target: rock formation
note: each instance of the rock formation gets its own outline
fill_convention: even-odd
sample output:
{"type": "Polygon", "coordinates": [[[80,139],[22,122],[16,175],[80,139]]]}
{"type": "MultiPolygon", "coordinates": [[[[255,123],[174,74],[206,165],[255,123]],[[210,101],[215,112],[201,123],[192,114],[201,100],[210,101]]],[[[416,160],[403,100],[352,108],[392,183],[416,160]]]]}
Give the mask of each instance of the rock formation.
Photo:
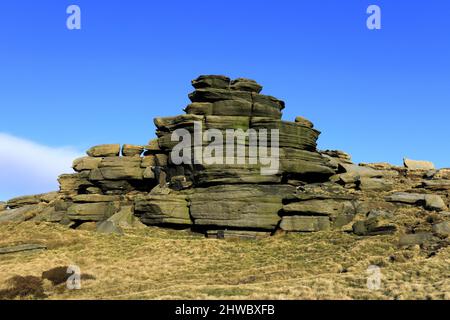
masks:
{"type": "MultiPolygon", "coordinates": [[[[345,152],[332,150],[320,151],[315,148],[319,133],[310,121],[300,116],[293,122],[281,120],[285,102],[274,97],[261,94],[262,86],[252,80],[241,78],[232,81],[224,76],[201,76],[191,82],[195,89],[189,96],[191,103],[184,109],[185,114],[154,119],[157,137],[144,146],[109,144],[89,148],[87,156],[73,161],[74,173],[59,176],[60,190],[53,193],[16,198],[0,204],[0,222],[33,220],[61,223],[78,229],[95,222],[99,232],[122,232],[121,228],[151,225],[172,228],[190,228],[211,237],[225,238],[230,237],[255,238],[280,232],[310,232],[332,230],[341,230],[364,236],[399,233],[403,244],[420,244],[448,237],[449,231],[450,169],[435,170],[432,163],[405,159],[403,168],[384,163],[354,164],[345,152]],[[255,154],[250,153],[251,137],[236,142],[244,147],[245,153],[236,153],[233,162],[221,164],[207,162],[175,164],[171,155],[179,141],[173,141],[173,135],[180,130],[195,135],[195,128],[201,128],[202,137],[208,129],[214,129],[225,137],[228,129],[246,131],[279,129],[279,166],[273,174],[261,174],[262,164],[254,161],[255,154]],[[404,209],[424,224],[419,226],[396,220],[396,214],[404,209]]],[[[191,159],[196,159],[196,149],[208,146],[203,140],[196,144],[195,139],[187,153],[191,159]]],[[[225,147],[225,140],[213,141],[225,147]]]]}

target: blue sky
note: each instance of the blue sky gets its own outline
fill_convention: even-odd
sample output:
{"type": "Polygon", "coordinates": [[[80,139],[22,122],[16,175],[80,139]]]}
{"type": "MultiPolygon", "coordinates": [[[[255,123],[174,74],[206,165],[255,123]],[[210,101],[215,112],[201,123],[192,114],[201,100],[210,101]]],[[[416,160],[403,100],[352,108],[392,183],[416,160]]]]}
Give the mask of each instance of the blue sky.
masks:
{"type": "MultiPolygon", "coordinates": [[[[81,153],[92,145],[104,143],[129,143],[144,144],[154,136],[153,117],[180,114],[188,102],[187,94],[191,91],[190,80],[201,74],[224,74],[229,76],[254,78],[264,86],[263,92],[287,101],[283,119],[293,120],[298,114],[309,118],[322,133],[319,142],[319,148],[345,150],[351,154],[355,162],[374,162],[385,161],[400,165],[403,157],[431,160],[439,167],[450,167],[448,144],[450,136],[450,4],[449,0],[343,1],[332,0],[252,1],[220,1],[58,0],[16,0],[0,2],[0,105],[2,112],[0,131],[3,135],[48,150],[56,150],[56,160],[64,152],[64,166],[68,156],[81,153]],[[366,9],[371,4],[380,5],[382,12],[382,29],[373,31],[366,29],[366,9]],[[66,29],[66,8],[73,3],[82,9],[82,30],[66,29]]],[[[47,182],[31,184],[25,179],[16,180],[14,188],[4,187],[0,191],[0,200],[24,193],[43,192],[56,186],[56,170],[60,170],[61,161],[52,166],[46,159],[49,177],[47,182]]],[[[6,139],[3,143],[0,164],[0,180],[14,180],[14,169],[6,159],[11,152],[4,149],[6,139]]],[[[15,152],[28,160],[28,170],[38,170],[44,161],[19,143],[15,152]]]]}

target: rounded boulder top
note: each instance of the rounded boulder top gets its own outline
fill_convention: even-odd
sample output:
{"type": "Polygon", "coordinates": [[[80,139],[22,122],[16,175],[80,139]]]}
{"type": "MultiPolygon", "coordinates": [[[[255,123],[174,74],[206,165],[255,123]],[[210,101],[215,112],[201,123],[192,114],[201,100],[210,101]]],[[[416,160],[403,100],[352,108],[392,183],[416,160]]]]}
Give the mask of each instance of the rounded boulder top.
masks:
{"type": "Polygon", "coordinates": [[[195,89],[203,89],[207,88],[218,89],[229,89],[233,90],[260,93],[263,87],[254,80],[246,78],[239,78],[232,80],[228,77],[221,75],[202,75],[191,81],[192,85],[195,89]]]}

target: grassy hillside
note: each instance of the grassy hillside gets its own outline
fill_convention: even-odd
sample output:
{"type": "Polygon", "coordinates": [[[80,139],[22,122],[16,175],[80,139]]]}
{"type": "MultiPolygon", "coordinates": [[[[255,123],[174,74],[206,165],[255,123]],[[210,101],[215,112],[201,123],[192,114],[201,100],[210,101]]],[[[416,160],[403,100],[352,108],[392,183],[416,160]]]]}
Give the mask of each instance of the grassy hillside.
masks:
{"type": "Polygon", "coordinates": [[[401,250],[397,245],[397,236],[358,237],[340,232],[322,232],[311,234],[292,234],[251,241],[213,240],[185,231],[171,231],[153,227],[128,230],[124,236],[99,234],[91,231],[72,230],[56,224],[26,222],[18,224],[0,224],[0,247],[18,244],[33,243],[45,244],[48,249],[0,255],[0,291],[4,298],[22,280],[24,286],[31,286],[34,278],[36,287],[42,285],[43,296],[35,293],[33,289],[21,290],[16,298],[31,299],[45,296],[49,299],[290,299],[450,299],[450,247],[443,248],[431,254],[416,247],[401,250]],[[50,280],[40,280],[42,273],[57,267],[65,267],[69,265],[78,265],[82,273],[82,289],[69,291],[64,283],[54,285],[50,280]],[[382,274],[382,288],[372,292],[366,287],[368,265],[380,266],[382,274]],[[11,280],[15,276],[28,277],[11,280]]]}

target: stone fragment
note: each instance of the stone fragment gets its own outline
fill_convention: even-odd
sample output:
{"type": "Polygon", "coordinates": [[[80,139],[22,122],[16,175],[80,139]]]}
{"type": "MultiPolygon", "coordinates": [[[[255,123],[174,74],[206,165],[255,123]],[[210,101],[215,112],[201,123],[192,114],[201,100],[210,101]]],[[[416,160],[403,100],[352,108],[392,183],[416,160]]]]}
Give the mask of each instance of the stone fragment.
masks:
{"type": "Polygon", "coordinates": [[[142,159],[141,166],[142,168],[146,168],[150,167],[157,166],[156,157],[156,156],[152,154],[153,155],[148,155],[143,157],[142,159]]]}
{"type": "Polygon", "coordinates": [[[100,162],[101,162],[102,158],[100,157],[83,157],[74,160],[72,166],[73,169],[78,172],[89,170],[97,169],[100,162]]]}
{"type": "Polygon", "coordinates": [[[370,236],[381,235],[392,234],[396,232],[397,228],[395,225],[387,222],[380,216],[369,218],[363,221],[358,221],[354,223],[352,227],[355,234],[362,236],[370,236]]]}
{"type": "Polygon", "coordinates": [[[280,228],[285,231],[310,232],[322,231],[330,229],[330,221],[329,217],[319,216],[283,216],[280,224],[280,228]]]}
{"type": "Polygon", "coordinates": [[[435,168],[434,164],[432,162],[426,161],[411,160],[411,159],[404,158],[403,162],[405,167],[411,170],[434,170],[435,168]]]}
{"type": "Polygon", "coordinates": [[[450,180],[450,168],[445,168],[438,170],[434,175],[433,179],[441,180],[440,179],[446,180],[450,180]]]}
{"type": "Polygon", "coordinates": [[[409,234],[408,234],[400,236],[399,241],[399,246],[407,246],[422,245],[427,243],[433,240],[433,236],[431,233],[423,232],[425,233],[409,234]]]}
{"type": "Polygon", "coordinates": [[[0,212],[5,210],[7,209],[7,205],[6,202],[0,201],[0,212]]]}
{"type": "Polygon", "coordinates": [[[390,170],[376,170],[369,167],[361,166],[352,164],[344,163],[339,163],[339,171],[342,172],[352,173],[356,174],[360,176],[360,178],[390,178],[394,177],[398,175],[398,172],[390,170]]]}
{"type": "Polygon", "coordinates": [[[96,232],[106,234],[114,234],[123,235],[124,233],[122,229],[113,222],[108,220],[104,221],[101,221],[97,223],[96,228],[96,232]]]}
{"type": "Polygon", "coordinates": [[[19,245],[0,247],[0,254],[8,254],[20,252],[29,251],[40,250],[44,250],[48,248],[45,245],[41,244],[21,244],[19,245]]]}
{"type": "Polygon", "coordinates": [[[88,156],[93,157],[108,157],[119,156],[120,152],[120,145],[118,144],[103,144],[105,145],[100,145],[92,147],[87,151],[88,156]]]}
{"type": "Polygon", "coordinates": [[[364,177],[360,179],[360,181],[359,188],[364,191],[388,191],[392,190],[394,186],[394,182],[386,179],[376,178],[366,178],[364,177]]]}
{"type": "Polygon", "coordinates": [[[14,198],[7,201],[7,206],[12,209],[13,209],[29,205],[33,205],[38,204],[42,202],[39,195],[32,195],[28,196],[23,196],[14,198]]]}
{"type": "Polygon", "coordinates": [[[102,194],[102,192],[101,188],[97,187],[89,187],[87,188],[86,189],[86,194],[102,194]]]}
{"type": "Polygon", "coordinates": [[[388,202],[384,201],[369,199],[359,202],[357,208],[357,214],[367,216],[373,211],[378,211],[391,212],[395,213],[397,209],[397,207],[395,203],[388,202]]]}
{"type": "Polygon", "coordinates": [[[423,187],[426,189],[436,191],[441,191],[450,190],[450,180],[427,180],[423,182],[423,187]]]}
{"type": "Polygon", "coordinates": [[[149,167],[145,168],[145,169],[143,173],[143,178],[146,179],[156,179],[156,176],[154,171],[154,167],[149,167]]]}
{"type": "Polygon", "coordinates": [[[91,187],[94,185],[88,180],[89,176],[89,173],[81,172],[80,173],[70,174],[64,174],[59,176],[58,181],[60,185],[60,192],[67,195],[76,194],[80,192],[89,187],[91,187]]]}
{"type": "Polygon", "coordinates": [[[414,205],[424,205],[425,209],[429,210],[433,210],[442,211],[447,209],[447,207],[442,199],[439,195],[422,194],[408,193],[402,192],[398,192],[384,198],[389,202],[395,202],[414,205]]]}
{"type": "Polygon", "coordinates": [[[266,238],[270,236],[272,234],[269,232],[254,231],[238,230],[207,230],[206,235],[208,238],[221,239],[228,239],[251,240],[256,240],[266,238]]]}
{"type": "MultiPolygon", "coordinates": [[[[170,133],[177,129],[191,129],[193,130],[195,122],[203,123],[205,117],[201,115],[189,114],[184,114],[172,117],[158,117],[154,119],[154,124],[158,129],[160,134],[164,132],[170,133]]],[[[159,135],[158,144],[159,148],[163,147],[161,144],[161,138],[159,135]]],[[[169,134],[169,141],[171,138],[171,134],[169,134]]],[[[146,149],[149,150],[151,149],[146,149]]]]}
{"type": "Polygon", "coordinates": [[[0,222],[21,222],[30,220],[40,214],[46,209],[46,205],[38,204],[36,205],[27,205],[12,209],[7,210],[0,212],[0,222]]]}
{"type": "Polygon", "coordinates": [[[421,204],[425,202],[425,194],[410,193],[402,192],[396,192],[386,197],[385,200],[389,202],[395,202],[414,205],[419,204],[421,204]]]}
{"type": "Polygon", "coordinates": [[[259,94],[257,93],[251,93],[252,97],[252,101],[254,104],[258,104],[270,106],[281,111],[285,108],[285,102],[276,98],[272,96],[259,94]]]}
{"type": "MultiPolygon", "coordinates": [[[[136,189],[136,185],[131,183],[133,182],[132,181],[122,180],[101,180],[96,182],[97,186],[98,184],[102,190],[103,193],[107,195],[119,195],[124,194],[128,192],[130,192],[136,189]]],[[[133,180],[135,181],[139,181],[140,183],[140,180],[133,180]]]]}
{"type": "Polygon", "coordinates": [[[112,216],[116,212],[118,211],[119,207],[117,203],[109,202],[100,202],[98,203],[84,203],[74,204],[69,207],[67,211],[67,215],[69,219],[73,220],[90,221],[98,221],[105,220],[112,216]]]}
{"type": "Polygon", "coordinates": [[[97,225],[95,221],[86,221],[88,222],[83,222],[76,227],[77,230],[89,231],[92,232],[96,231],[96,229],[97,225]]]}
{"type": "MultiPolygon", "coordinates": [[[[161,151],[159,144],[159,140],[157,139],[153,139],[149,141],[148,145],[145,146],[145,152],[150,154],[162,152],[161,151]]],[[[144,155],[146,155],[145,153],[144,155]]]]}
{"type": "Polygon", "coordinates": [[[113,222],[117,227],[124,228],[141,228],[146,226],[134,215],[134,207],[130,205],[127,206],[122,206],[121,209],[107,220],[113,222]]]}
{"type": "Polygon", "coordinates": [[[43,208],[37,215],[30,219],[30,221],[45,222],[59,223],[65,216],[67,211],[63,210],[62,211],[59,207],[53,206],[50,206],[43,208]]]}
{"type": "Polygon", "coordinates": [[[426,195],[425,196],[425,207],[427,210],[444,211],[448,209],[445,203],[441,197],[442,196],[436,195],[432,195],[428,194],[426,195]]]}
{"type": "Polygon", "coordinates": [[[332,158],[339,159],[339,162],[342,162],[350,164],[352,163],[351,158],[351,156],[347,153],[343,151],[337,150],[326,150],[324,151],[320,151],[321,154],[326,155],[332,158]]]}
{"type": "Polygon", "coordinates": [[[143,153],[144,149],[144,147],[142,146],[126,144],[125,143],[122,147],[122,155],[127,157],[130,156],[139,156],[143,153]]]}
{"type": "Polygon", "coordinates": [[[369,219],[374,218],[378,218],[391,219],[395,216],[394,215],[392,212],[380,210],[372,210],[367,214],[367,218],[369,219]]]}
{"type": "Polygon", "coordinates": [[[442,237],[446,237],[450,236],[450,222],[448,221],[443,221],[445,222],[438,223],[433,225],[432,229],[434,234],[435,234],[442,237]]]}

